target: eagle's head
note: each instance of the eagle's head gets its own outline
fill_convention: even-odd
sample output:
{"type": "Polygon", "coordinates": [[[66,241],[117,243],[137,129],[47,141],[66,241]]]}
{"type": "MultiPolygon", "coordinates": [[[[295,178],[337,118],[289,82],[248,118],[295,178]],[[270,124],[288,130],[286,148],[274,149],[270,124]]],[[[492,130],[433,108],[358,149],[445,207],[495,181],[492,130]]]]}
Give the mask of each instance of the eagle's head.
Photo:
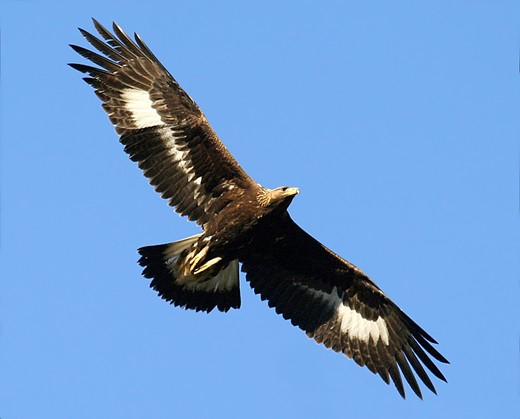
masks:
{"type": "Polygon", "coordinates": [[[295,187],[289,187],[285,186],[283,187],[279,187],[275,189],[270,190],[263,187],[258,195],[258,200],[262,206],[267,207],[273,207],[285,209],[289,206],[295,196],[299,193],[299,189],[295,187]]]}

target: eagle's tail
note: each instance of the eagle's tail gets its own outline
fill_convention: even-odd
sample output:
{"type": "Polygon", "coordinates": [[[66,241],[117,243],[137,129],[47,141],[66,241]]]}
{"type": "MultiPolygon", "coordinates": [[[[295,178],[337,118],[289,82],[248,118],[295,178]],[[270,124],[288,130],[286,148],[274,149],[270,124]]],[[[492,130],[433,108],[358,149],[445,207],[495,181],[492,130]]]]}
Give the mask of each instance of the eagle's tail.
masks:
{"type": "Polygon", "coordinates": [[[141,256],[138,263],[144,267],[143,274],[146,278],[152,279],[150,286],[159,293],[161,297],[175,305],[190,309],[209,312],[216,307],[221,311],[225,312],[232,308],[240,308],[240,298],[238,264],[237,260],[233,261],[216,272],[212,269],[199,269],[187,274],[183,273],[185,269],[184,259],[191,254],[190,249],[195,249],[201,234],[178,241],[166,244],[143,247],[137,250],[141,256]]]}

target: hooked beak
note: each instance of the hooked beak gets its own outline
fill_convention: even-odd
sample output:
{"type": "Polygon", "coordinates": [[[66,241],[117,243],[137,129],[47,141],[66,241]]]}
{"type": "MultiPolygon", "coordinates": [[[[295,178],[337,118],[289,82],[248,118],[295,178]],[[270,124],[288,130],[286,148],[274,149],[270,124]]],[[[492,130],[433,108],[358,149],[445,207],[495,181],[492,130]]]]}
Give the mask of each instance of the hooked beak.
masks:
{"type": "Polygon", "coordinates": [[[285,190],[285,194],[290,196],[294,196],[298,194],[299,194],[299,189],[295,187],[290,187],[285,190]]]}

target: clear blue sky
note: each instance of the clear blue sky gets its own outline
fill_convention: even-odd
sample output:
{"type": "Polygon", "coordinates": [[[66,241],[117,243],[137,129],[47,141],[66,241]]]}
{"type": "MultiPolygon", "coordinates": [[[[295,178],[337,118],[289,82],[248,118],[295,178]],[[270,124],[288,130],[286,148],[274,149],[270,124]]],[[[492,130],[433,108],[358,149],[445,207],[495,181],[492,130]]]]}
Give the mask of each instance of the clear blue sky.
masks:
{"type": "Polygon", "coordinates": [[[516,1],[413,1],[243,2],[239,1],[155,2],[95,2],[69,3],[3,1],[1,21],[2,48],[1,89],[0,414],[1,419],[136,418],[304,418],[309,417],[362,418],[517,418],[520,404],[519,363],[519,89],[520,3],[516,1]],[[452,362],[443,368],[449,384],[436,381],[439,395],[427,394],[422,402],[409,393],[406,401],[369,371],[316,344],[274,312],[242,281],[243,308],[229,313],[202,314],[171,307],[150,290],[137,263],[137,247],[177,240],[197,232],[196,227],[173,213],[126,156],[94,93],[66,63],[80,60],[67,44],[86,44],[76,27],[92,30],[91,15],[107,26],[115,19],[129,34],[136,30],[203,110],[228,148],[255,180],[267,186],[294,185],[302,190],[291,206],[292,217],[315,237],[364,270],[402,308],[440,342],[439,350],[452,362]]]}

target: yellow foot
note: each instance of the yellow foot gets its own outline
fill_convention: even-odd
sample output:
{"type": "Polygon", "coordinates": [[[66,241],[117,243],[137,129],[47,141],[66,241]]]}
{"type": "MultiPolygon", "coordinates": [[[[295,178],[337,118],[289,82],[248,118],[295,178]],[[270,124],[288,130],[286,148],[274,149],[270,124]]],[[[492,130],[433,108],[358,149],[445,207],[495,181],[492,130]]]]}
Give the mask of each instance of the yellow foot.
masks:
{"type": "Polygon", "coordinates": [[[196,269],[193,273],[196,275],[200,274],[201,273],[209,268],[222,260],[222,258],[221,257],[217,257],[210,260],[200,267],[196,269]]]}
{"type": "Polygon", "coordinates": [[[196,267],[201,260],[205,257],[208,251],[208,247],[206,245],[200,252],[196,254],[190,262],[189,266],[191,271],[193,272],[196,267]]]}

